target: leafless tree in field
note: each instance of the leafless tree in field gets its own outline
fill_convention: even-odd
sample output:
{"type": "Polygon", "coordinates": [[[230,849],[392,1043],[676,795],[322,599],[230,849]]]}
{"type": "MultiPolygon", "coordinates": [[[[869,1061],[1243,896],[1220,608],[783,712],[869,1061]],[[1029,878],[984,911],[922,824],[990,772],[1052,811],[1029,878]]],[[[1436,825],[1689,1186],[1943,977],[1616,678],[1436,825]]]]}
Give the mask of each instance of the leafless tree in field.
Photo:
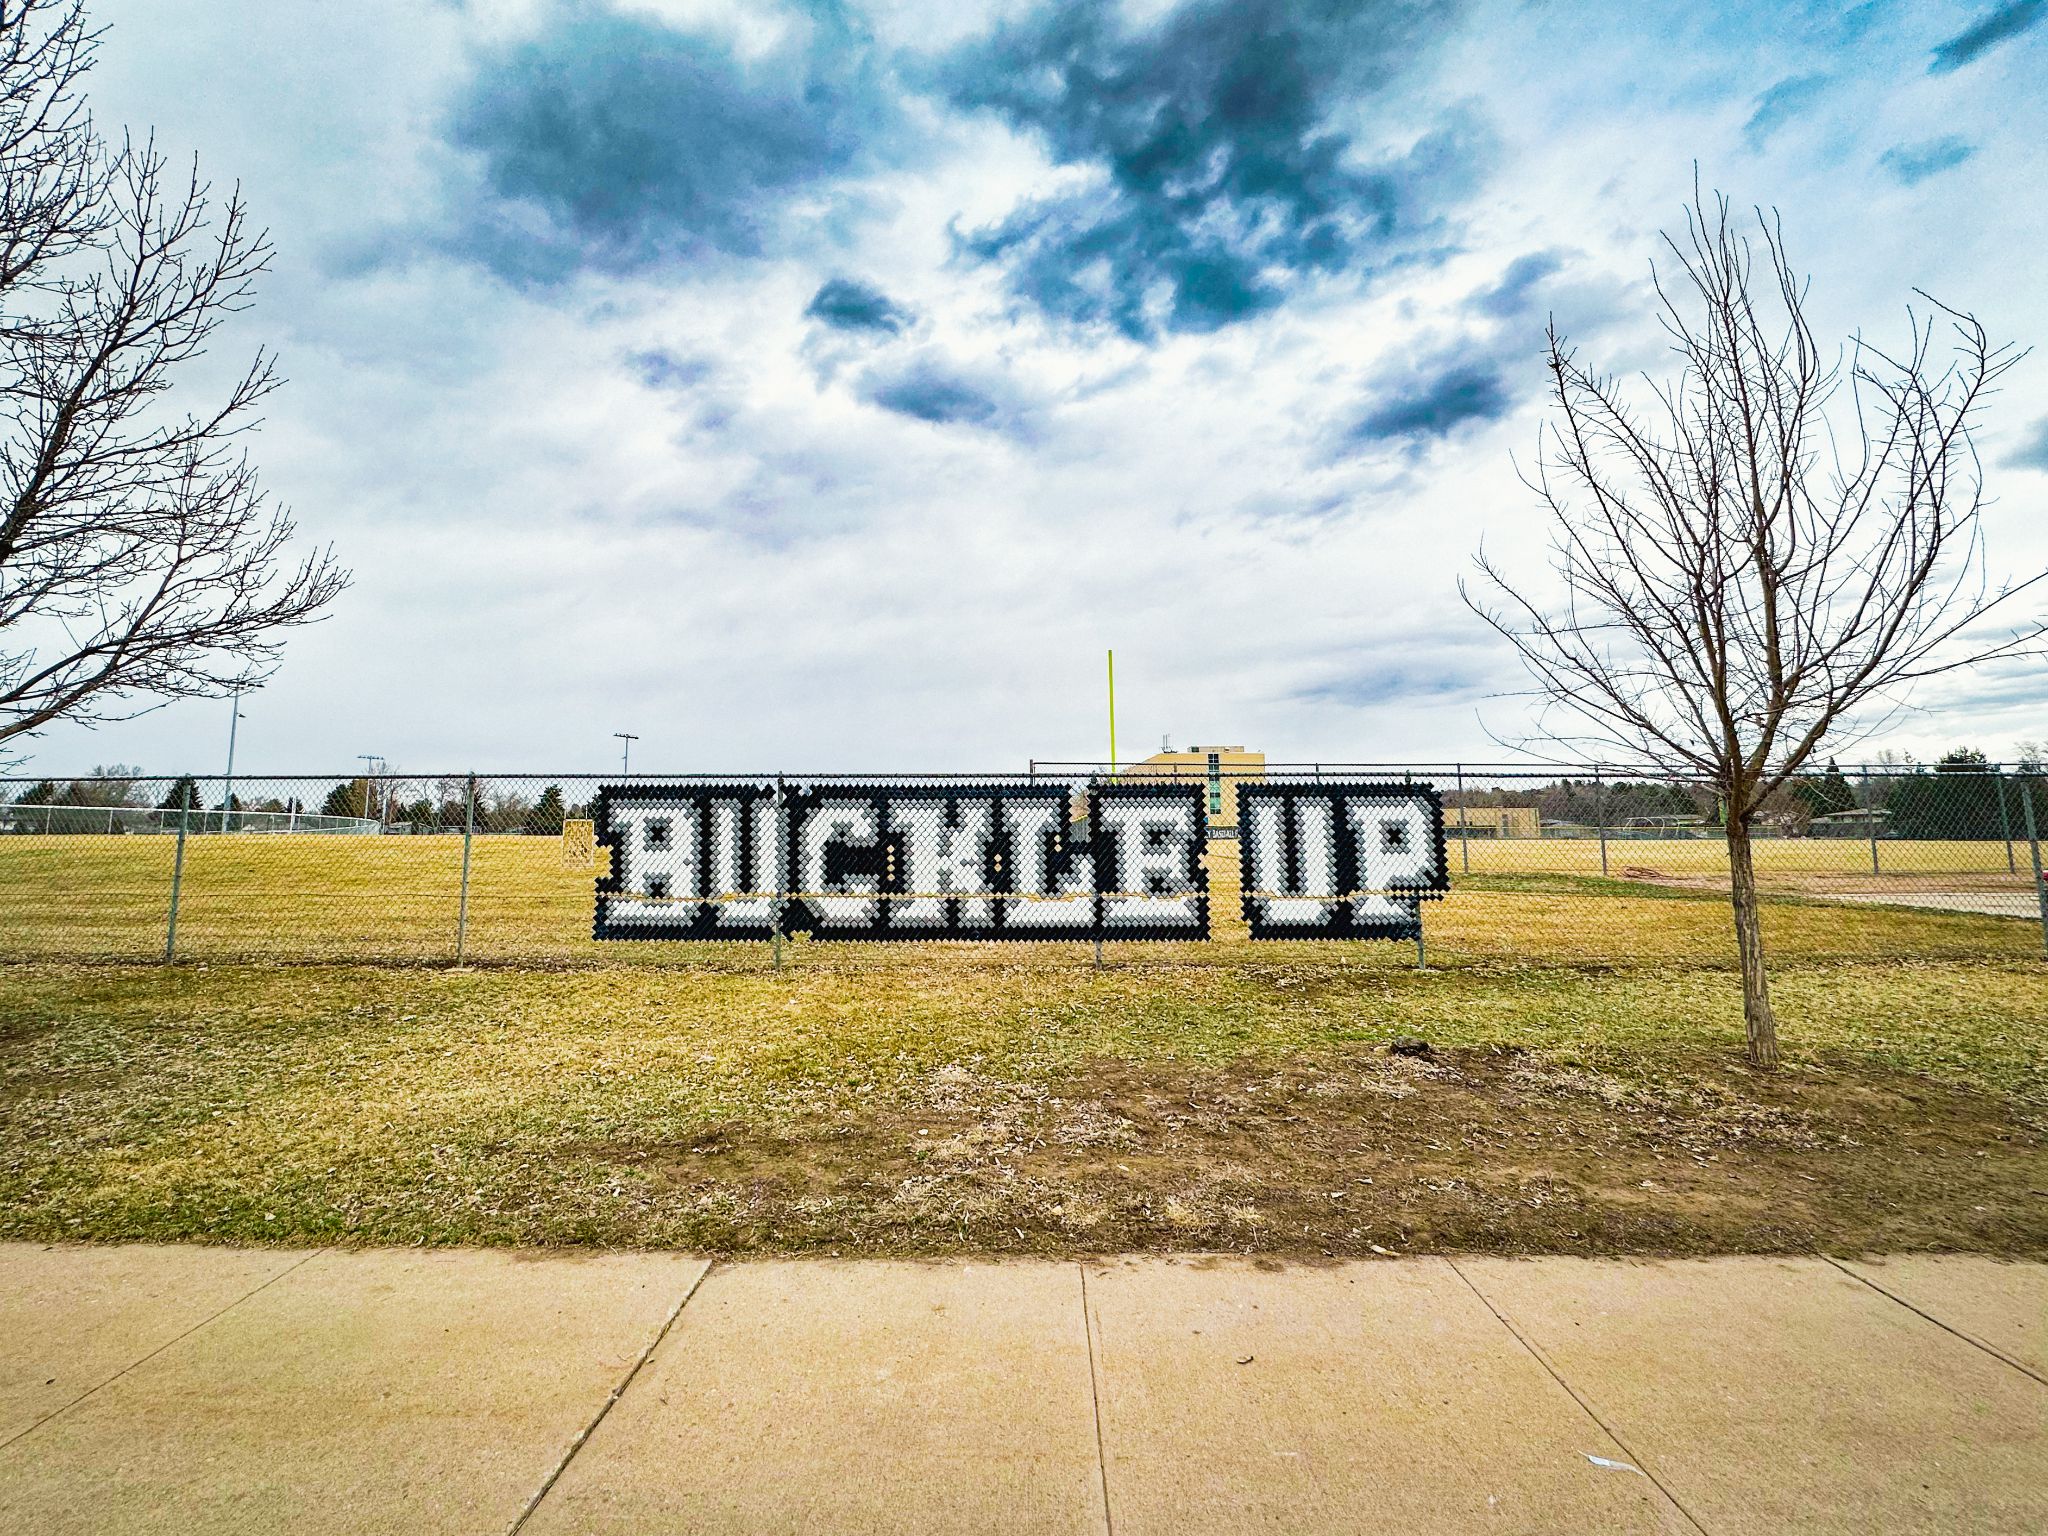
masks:
{"type": "Polygon", "coordinates": [[[79,0],[0,0],[0,744],[59,720],[113,720],[177,697],[211,695],[261,682],[274,666],[284,629],[316,618],[348,580],[326,551],[287,563],[293,523],[260,486],[240,441],[278,380],[269,354],[260,352],[222,397],[195,413],[172,403],[173,376],[201,357],[218,326],[246,307],[271,250],[235,192],[219,208],[195,172],[175,176],[152,143],[111,145],[95,131],[81,93],[97,41],[79,0]]]}
{"type": "Polygon", "coordinates": [[[1778,218],[1758,212],[1755,233],[1738,230],[1725,197],[1694,197],[1682,239],[1666,238],[1674,269],[1658,278],[1663,320],[1682,365],[1675,381],[1633,389],[1584,365],[1553,325],[1548,337],[1554,411],[1536,468],[1524,477],[1548,510],[1555,533],[1551,565],[1563,588],[1554,601],[1482,552],[1475,610],[1521,654],[1544,706],[1546,740],[1653,762],[1661,771],[1710,781],[1722,796],[1750,1060],[1767,1069],[1778,1059],[1751,854],[1758,810],[1825,743],[1890,714],[1913,682],[2000,656],[2038,650],[2045,627],[2025,620],[1990,632],[2014,596],[2043,578],[1993,586],[1987,577],[1982,538],[1983,485],[1971,430],[1998,378],[2018,359],[1972,317],[1930,300],[1898,353],[1853,340],[1845,357],[1824,357],[1806,317],[1807,282],[1789,263],[1778,218]]]}

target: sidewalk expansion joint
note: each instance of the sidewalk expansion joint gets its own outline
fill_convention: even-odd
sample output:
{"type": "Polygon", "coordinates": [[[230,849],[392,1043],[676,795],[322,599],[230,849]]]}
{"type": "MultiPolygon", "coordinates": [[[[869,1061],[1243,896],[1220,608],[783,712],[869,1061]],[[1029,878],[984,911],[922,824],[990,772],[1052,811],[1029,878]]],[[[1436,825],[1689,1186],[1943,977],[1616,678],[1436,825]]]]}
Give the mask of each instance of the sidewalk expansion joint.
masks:
{"type": "Polygon", "coordinates": [[[287,1266],[113,1374],[44,1415],[0,1444],[0,1452],[4,1452],[48,1423],[64,1414],[174,1346],[210,1325],[232,1310],[328,1250],[320,1249],[305,1254],[296,1262],[287,1266]]]}
{"type": "Polygon", "coordinates": [[[1962,1341],[1980,1350],[2035,1381],[2048,1387],[2048,1379],[2024,1363],[2011,1357],[1989,1344],[1949,1324],[1925,1311],[1856,1270],[1825,1254],[1819,1254],[1821,1258],[1838,1270],[1962,1341]]]}
{"type": "Polygon", "coordinates": [[[667,1315],[647,1345],[585,1426],[575,1437],[508,1529],[508,1536],[518,1536],[561,1477],[666,1338],[684,1309],[717,1264],[715,1259],[705,1266],[667,1315]]]}
{"type": "Polygon", "coordinates": [[[1111,1511],[1093,1320],[1089,1302],[1086,1262],[1076,1262],[1080,1280],[1084,1330],[1087,1347],[1091,1394],[1091,1406],[1098,1463],[1098,1470],[1106,1534],[1114,1536],[1114,1523],[1111,1511]]]}
{"type": "Polygon", "coordinates": [[[1651,1482],[1693,1530],[1707,1536],[1706,1528],[1677,1498],[1674,1493],[1650,1468],[1645,1459],[1624,1440],[1616,1428],[1607,1422],[1588,1399],[1570,1384],[1552,1363],[1462,1270],[1453,1259],[1446,1256],[1443,1260],[1505,1329],[1614,1444],[1620,1448],[1627,1460],[1651,1482]]]}

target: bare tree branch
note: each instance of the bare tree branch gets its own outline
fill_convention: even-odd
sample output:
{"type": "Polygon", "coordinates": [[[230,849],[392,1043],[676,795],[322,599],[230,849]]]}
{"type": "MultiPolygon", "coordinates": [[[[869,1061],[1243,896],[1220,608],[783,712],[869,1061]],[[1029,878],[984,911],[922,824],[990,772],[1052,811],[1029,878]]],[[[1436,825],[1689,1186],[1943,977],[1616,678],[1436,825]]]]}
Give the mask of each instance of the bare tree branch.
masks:
{"type": "Polygon", "coordinates": [[[1992,343],[1977,319],[1920,294],[1930,309],[1910,315],[1905,346],[1889,353],[1857,337],[1837,362],[1824,357],[1805,314],[1809,285],[1789,260],[1779,217],[1757,210],[1754,235],[1739,230],[1726,198],[1696,190],[1681,235],[1666,237],[1670,273],[1652,271],[1664,326],[1680,365],[1674,381],[1633,389],[1586,366],[1553,326],[1547,341],[1554,415],[1526,483],[1550,513],[1557,598],[1545,600],[1481,551],[1478,591],[1460,583],[1467,602],[1525,661],[1548,740],[1708,779],[1724,799],[1753,1056],[1776,1060],[1748,848],[1756,813],[1823,746],[1889,717],[1916,682],[1995,658],[2043,651],[2048,624],[2018,617],[2013,602],[2048,575],[1992,586],[1981,531],[1985,489],[1971,434],[1986,402],[2021,353],[1992,343]]]}
{"type": "Polygon", "coordinates": [[[261,487],[238,439],[257,425],[259,404],[280,383],[270,355],[260,352],[221,398],[198,412],[171,405],[176,373],[202,356],[221,324],[248,307],[271,250],[236,191],[218,204],[196,169],[176,175],[152,142],[104,142],[85,111],[81,91],[99,34],[88,30],[82,0],[0,0],[0,744],[59,720],[118,719],[167,700],[257,685],[274,669],[285,629],[318,618],[349,578],[324,549],[290,560],[293,523],[261,487]]]}

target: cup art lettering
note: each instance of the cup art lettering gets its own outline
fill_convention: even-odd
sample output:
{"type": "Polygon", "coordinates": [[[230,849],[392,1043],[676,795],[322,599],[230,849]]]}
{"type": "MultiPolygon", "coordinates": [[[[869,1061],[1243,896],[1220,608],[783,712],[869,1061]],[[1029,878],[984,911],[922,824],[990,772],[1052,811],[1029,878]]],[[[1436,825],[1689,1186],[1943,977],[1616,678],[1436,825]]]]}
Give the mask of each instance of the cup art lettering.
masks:
{"type": "MultiPolygon", "coordinates": [[[[594,936],[601,940],[756,940],[796,934],[848,940],[1193,940],[1211,937],[1205,853],[1211,836],[1201,785],[1107,781],[1081,788],[1020,777],[962,782],[737,780],[615,784],[602,788],[594,808],[597,840],[610,851],[610,869],[598,878],[594,936]]],[[[1442,805],[1433,788],[1405,783],[1255,783],[1236,786],[1238,857],[1244,917],[1253,939],[1421,939],[1421,906],[1448,891],[1442,805]]]]}

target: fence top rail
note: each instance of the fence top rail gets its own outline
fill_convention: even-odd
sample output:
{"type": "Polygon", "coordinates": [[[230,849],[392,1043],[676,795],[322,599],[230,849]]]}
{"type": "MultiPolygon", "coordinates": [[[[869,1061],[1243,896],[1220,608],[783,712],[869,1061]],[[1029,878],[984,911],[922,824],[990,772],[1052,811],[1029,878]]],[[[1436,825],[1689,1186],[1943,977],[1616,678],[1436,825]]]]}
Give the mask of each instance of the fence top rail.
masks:
{"type": "MultiPolygon", "coordinates": [[[[1462,773],[1468,776],[1590,779],[1596,776],[1646,778],[1679,782],[1703,782],[1708,775],[1675,771],[1644,763],[1578,763],[1542,764],[1463,761],[1267,760],[1255,764],[1233,763],[1226,759],[1217,765],[1224,774],[1340,772],[1401,773],[1446,777],[1462,773]]],[[[1823,759],[1802,765],[1795,777],[1819,777],[1836,770],[1845,776],[1898,777],[1926,774],[2008,773],[2034,775],[2048,773],[2047,764],[2014,761],[1943,767],[1933,763],[1891,764],[1832,763],[1823,759]]],[[[1205,772],[1202,763],[1158,764],[1142,759],[1120,762],[1113,768],[1105,761],[1035,759],[1037,771],[1122,773],[1141,767],[1157,770],[1178,766],[1190,772],[1205,772]]]]}
{"type": "MultiPolygon", "coordinates": [[[[1550,782],[1643,779],[1676,784],[1707,784],[1704,775],[1677,773],[1642,764],[1568,764],[1537,766],[1469,762],[1267,761],[1257,764],[1221,762],[1213,770],[1201,763],[1097,762],[1038,759],[1021,769],[922,771],[886,770],[670,772],[555,772],[523,769],[498,771],[274,772],[106,775],[53,773],[0,776],[0,800],[15,800],[16,793],[45,786],[173,787],[181,782],[258,786],[294,783],[333,785],[337,783],[403,784],[526,781],[564,784],[844,782],[966,783],[1041,778],[1206,777],[1213,773],[1224,778],[1343,776],[1506,779],[1550,782]]],[[[1934,764],[1808,764],[1796,776],[1816,779],[1835,771],[1847,778],[1996,775],[2042,776],[2048,769],[2039,763],[2016,762],[1944,767],[1934,764]]]]}

